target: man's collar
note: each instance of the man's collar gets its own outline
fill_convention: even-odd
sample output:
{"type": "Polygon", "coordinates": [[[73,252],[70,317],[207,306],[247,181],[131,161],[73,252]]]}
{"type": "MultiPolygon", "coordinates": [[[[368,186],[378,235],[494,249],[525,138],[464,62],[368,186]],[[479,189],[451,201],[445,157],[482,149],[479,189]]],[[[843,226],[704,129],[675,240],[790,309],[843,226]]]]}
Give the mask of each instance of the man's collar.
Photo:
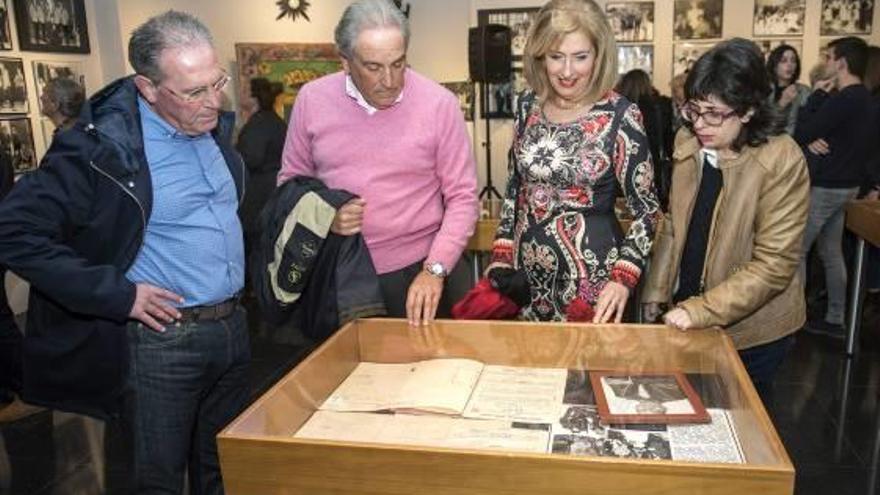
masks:
{"type": "Polygon", "coordinates": [[[146,120],[145,123],[154,126],[164,136],[170,138],[176,138],[193,140],[203,137],[209,133],[198,136],[190,136],[182,132],[165,120],[162,116],[158,114],[150,103],[143,97],[143,96],[137,95],[139,110],[146,120]]]}
{"type": "MultiPolygon", "coordinates": [[[[346,94],[357,102],[359,106],[363,108],[370,116],[380,110],[376,108],[367,101],[354,83],[350,75],[346,73],[345,81],[345,85],[346,94]]],[[[403,91],[401,91],[393,105],[398,104],[403,98],[403,91]]]]}

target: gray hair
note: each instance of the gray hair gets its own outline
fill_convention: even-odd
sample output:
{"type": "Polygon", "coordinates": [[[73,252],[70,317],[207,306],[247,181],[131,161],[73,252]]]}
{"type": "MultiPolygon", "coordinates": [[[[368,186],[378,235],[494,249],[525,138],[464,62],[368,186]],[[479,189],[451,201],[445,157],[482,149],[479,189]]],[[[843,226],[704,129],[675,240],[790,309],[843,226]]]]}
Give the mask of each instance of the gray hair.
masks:
{"type": "Polygon", "coordinates": [[[43,90],[49,99],[56,103],[58,112],[64,117],[68,119],[72,119],[78,117],[85,98],[84,88],[73,79],[65,77],[58,77],[47,82],[43,90]]]}
{"type": "Polygon", "coordinates": [[[354,52],[354,43],[360,33],[367,29],[375,28],[394,27],[399,29],[404,39],[404,47],[408,47],[410,32],[408,20],[398,7],[388,0],[358,0],[347,7],[335,29],[335,42],[338,50],[343,57],[350,59],[354,52]]]}
{"type": "Polygon", "coordinates": [[[201,44],[213,45],[213,37],[205,25],[191,14],[170,10],[162,14],[152,17],[133,31],[129,44],[129,61],[135,72],[142,75],[155,82],[160,82],[165,78],[159,66],[159,59],[164,50],[201,44]]]}

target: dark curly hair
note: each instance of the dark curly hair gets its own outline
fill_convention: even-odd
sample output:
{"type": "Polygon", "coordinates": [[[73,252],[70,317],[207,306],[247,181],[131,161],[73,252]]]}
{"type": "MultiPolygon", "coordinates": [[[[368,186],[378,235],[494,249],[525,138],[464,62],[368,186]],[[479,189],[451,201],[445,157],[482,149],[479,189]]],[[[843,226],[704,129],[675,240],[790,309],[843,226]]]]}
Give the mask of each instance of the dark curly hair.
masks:
{"type": "Polygon", "coordinates": [[[784,133],[783,123],[774,105],[768,98],[772,90],[771,83],[764,65],[761,52],[756,44],[744,38],[734,38],[718,44],[699,58],[690,71],[685,84],[685,100],[707,100],[711,97],[715,97],[727,105],[740,116],[744,116],[752,109],[753,114],[730,147],[737,152],[744,146],[757,146],[766,142],[770,136],[784,133]]]}
{"type": "Polygon", "coordinates": [[[781,96],[783,88],[779,86],[776,73],[776,68],[786,51],[791,51],[795,56],[795,69],[792,75],[792,83],[799,81],[801,70],[801,61],[798,52],[793,46],[783,43],[772,50],[768,56],[767,60],[766,67],[774,92],[774,100],[778,101],[781,96]]]}

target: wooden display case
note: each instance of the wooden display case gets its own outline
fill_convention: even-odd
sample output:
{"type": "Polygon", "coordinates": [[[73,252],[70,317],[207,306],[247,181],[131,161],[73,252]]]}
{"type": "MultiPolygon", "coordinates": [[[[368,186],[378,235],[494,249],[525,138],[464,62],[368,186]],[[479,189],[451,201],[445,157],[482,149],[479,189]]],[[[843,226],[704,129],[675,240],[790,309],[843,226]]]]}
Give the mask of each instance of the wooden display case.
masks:
{"type": "Polygon", "coordinates": [[[538,324],[514,322],[439,321],[428,327],[412,329],[401,319],[368,319],[347,324],[254,403],[217,436],[224,483],[228,494],[476,494],[693,494],[793,494],[794,469],[728,337],[718,329],[683,332],[657,325],[538,324]],[[497,365],[640,371],[674,369],[687,373],[715,374],[722,384],[745,458],[745,464],[719,464],[467,450],[297,439],[292,436],[360,361],[406,362],[439,357],[466,357],[497,365]]]}

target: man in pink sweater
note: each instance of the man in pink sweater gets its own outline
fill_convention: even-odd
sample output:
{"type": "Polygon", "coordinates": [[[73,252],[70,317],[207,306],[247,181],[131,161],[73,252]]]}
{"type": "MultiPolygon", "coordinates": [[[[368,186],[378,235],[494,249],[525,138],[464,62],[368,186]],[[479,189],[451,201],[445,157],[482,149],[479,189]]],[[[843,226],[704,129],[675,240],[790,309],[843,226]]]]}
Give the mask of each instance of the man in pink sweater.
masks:
{"type": "Polygon", "coordinates": [[[362,232],[372,257],[390,316],[407,317],[411,325],[429,323],[436,315],[448,317],[452,302],[444,294],[445,278],[458,261],[477,220],[476,169],[468,135],[455,95],[407,67],[406,59],[409,31],[407,19],[390,0],[359,0],[348,6],[335,30],[335,40],[345,71],[325,76],[304,86],[297,95],[284,149],[279,184],[295,176],[317,177],[331,188],[347,190],[360,196],[338,210],[330,231],[343,236],[362,232]]]}

